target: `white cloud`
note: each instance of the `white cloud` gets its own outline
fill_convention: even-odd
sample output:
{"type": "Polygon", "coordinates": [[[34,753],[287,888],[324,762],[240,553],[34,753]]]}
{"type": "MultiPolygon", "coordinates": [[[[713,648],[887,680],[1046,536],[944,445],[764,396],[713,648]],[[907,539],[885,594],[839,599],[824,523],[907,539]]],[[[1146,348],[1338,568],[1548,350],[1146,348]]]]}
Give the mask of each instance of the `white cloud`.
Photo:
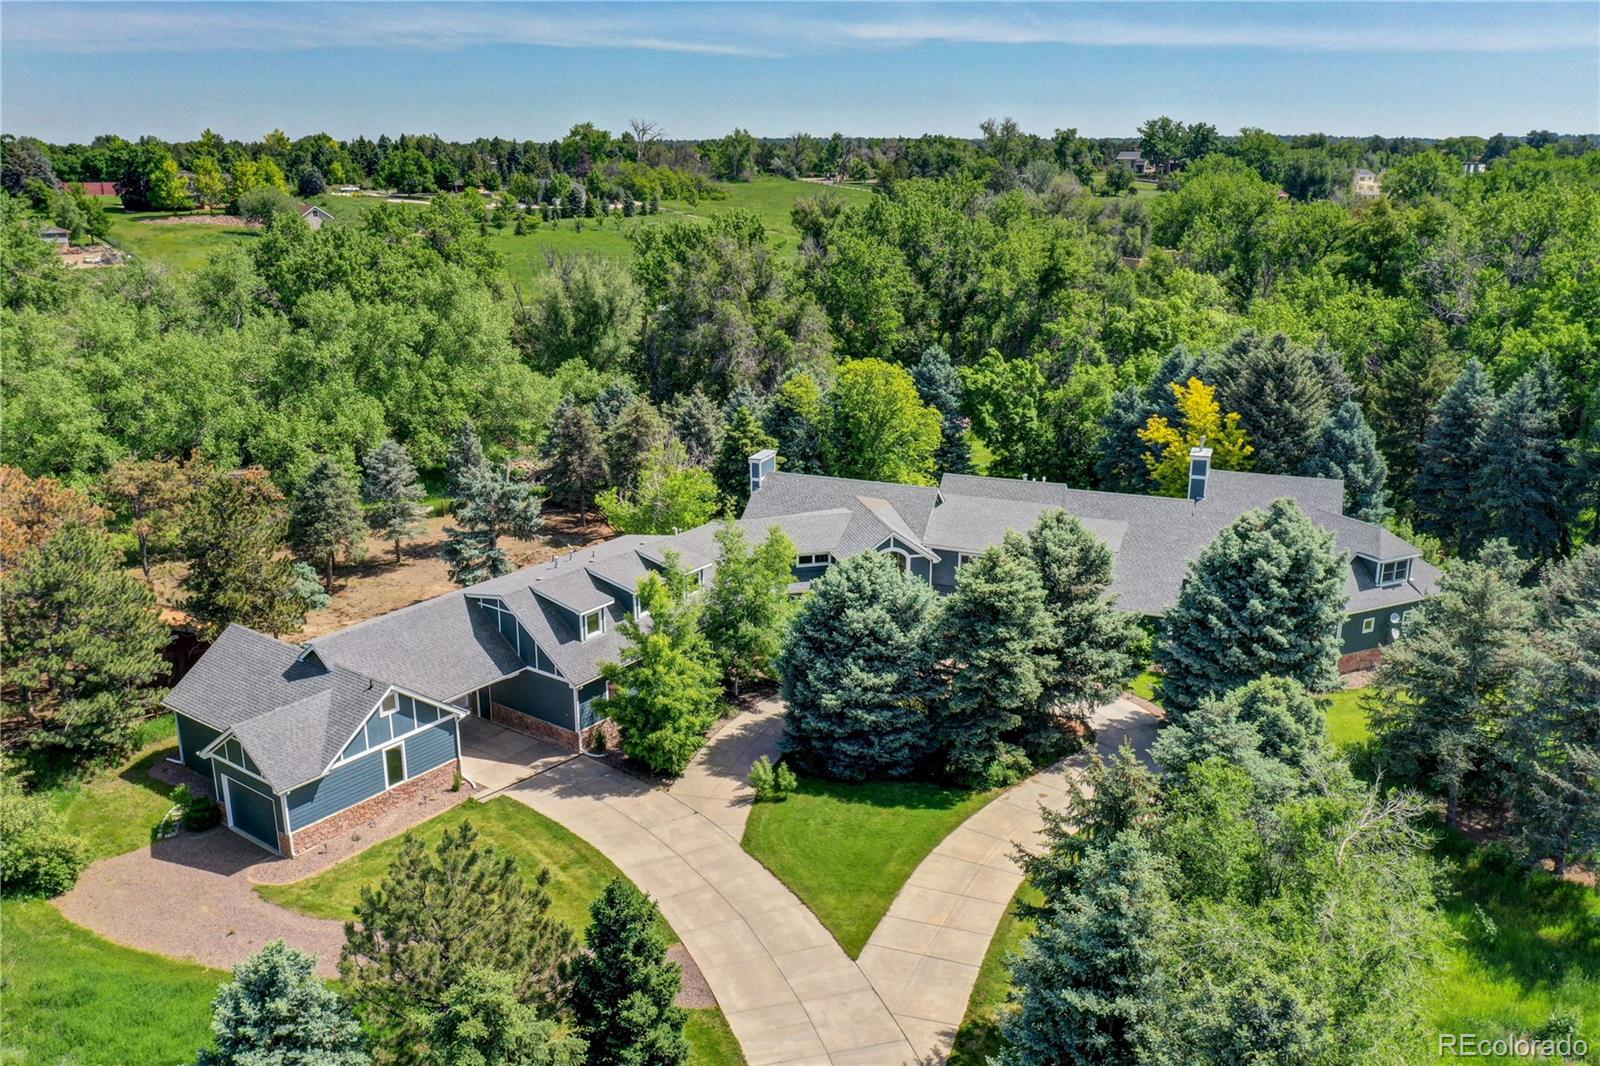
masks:
{"type": "Polygon", "coordinates": [[[7,48],[74,53],[261,51],[342,48],[453,50],[496,44],[658,51],[763,58],[803,56],[845,49],[871,52],[929,44],[1054,45],[1087,47],[1216,48],[1398,53],[1550,51],[1600,46],[1595,4],[1442,5],[1378,4],[992,4],[563,4],[293,3],[51,4],[7,2],[2,35],[7,48]]]}

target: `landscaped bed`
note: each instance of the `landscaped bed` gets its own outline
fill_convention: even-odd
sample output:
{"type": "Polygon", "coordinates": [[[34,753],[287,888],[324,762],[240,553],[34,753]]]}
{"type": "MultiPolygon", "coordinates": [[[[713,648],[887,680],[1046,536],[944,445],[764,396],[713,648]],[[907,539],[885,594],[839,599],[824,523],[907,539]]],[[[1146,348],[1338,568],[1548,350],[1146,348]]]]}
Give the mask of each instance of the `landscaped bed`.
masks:
{"type": "Polygon", "coordinates": [[[857,957],[907,878],[941,840],[999,793],[995,791],[976,792],[915,782],[841,783],[801,777],[798,789],[783,802],[757,804],[743,836],[744,849],[764,864],[812,910],[852,958],[857,957]]]}

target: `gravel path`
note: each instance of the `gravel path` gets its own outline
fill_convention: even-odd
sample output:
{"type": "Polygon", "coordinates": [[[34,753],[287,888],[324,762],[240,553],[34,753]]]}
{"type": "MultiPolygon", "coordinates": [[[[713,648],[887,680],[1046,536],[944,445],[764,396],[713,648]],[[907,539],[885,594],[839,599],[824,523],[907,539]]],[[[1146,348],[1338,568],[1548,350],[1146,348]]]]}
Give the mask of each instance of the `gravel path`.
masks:
{"type": "Polygon", "coordinates": [[[183,833],[143,849],[93,863],[73,890],[54,901],[65,917],[115,942],[228,970],[275,938],[318,956],[318,974],[334,977],[343,938],[341,922],[314,918],[270,904],[253,892],[251,872],[282,862],[224,827],[200,833],[183,833]]]}

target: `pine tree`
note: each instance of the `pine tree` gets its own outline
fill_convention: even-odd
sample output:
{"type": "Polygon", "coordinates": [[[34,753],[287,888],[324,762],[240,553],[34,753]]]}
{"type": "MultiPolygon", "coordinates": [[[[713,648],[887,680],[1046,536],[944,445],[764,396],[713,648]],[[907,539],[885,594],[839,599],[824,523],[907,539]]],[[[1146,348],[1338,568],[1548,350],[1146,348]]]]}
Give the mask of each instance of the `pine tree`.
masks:
{"type": "Polygon", "coordinates": [[[757,452],[774,447],[777,443],[761,426],[751,409],[739,406],[729,418],[713,472],[718,489],[728,501],[740,503],[748,497],[750,488],[749,457],[757,452]]]}
{"type": "Polygon", "coordinates": [[[1112,573],[1112,557],[1108,546],[1074,517],[1059,509],[1042,514],[1028,535],[1028,547],[1044,588],[1047,608],[1054,619],[1056,638],[1051,650],[1057,666],[1046,686],[1044,701],[1047,710],[1084,722],[1093,708],[1117,696],[1138,669],[1136,654],[1146,642],[1135,615],[1115,609],[1108,594],[1112,573]]]}
{"type": "Polygon", "coordinates": [[[950,773],[959,780],[993,786],[1008,784],[1029,770],[1027,758],[1012,742],[1025,730],[1032,745],[1044,746],[1037,714],[1057,667],[1051,652],[1059,639],[1039,574],[1021,537],[1012,533],[999,545],[963,565],[956,591],[942,602],[938,626],[937,653],[951,680],[940,711],[939,736],[950,773]]]}
{"type": "Polygon", "coordinates": [[[465,420],[453,436],[446,460],[447,485],[452,498],[459,498],[462,494],[465,481],[469,473],[484,465],[485,457],[481,442],[471,422],[465,420]]]}
{"type": "Polygon", "coordinates": [[[220,987],[213,1001],[212,1031],[215,1047],[201,1050],[197,1066],[366,1066],[370,1061],[361,1027],[333,989],[314,975],[315,957],[290,947],[282,939],[271,941],[233,970],[233,979],[220,987]]]}
{"type": "Polygon", "coordinates": [[[461,488],[462,495],[457,499],[456,514],[460,527],[446,527],[447,542],[442,551],[453,581],[465,586],[510,572],[514,568],[498,541],[503,536],[527,540],[536,535],[543,525],[540,500],[532,483],[514,480],[507,471],[484,464],[468,473],[461,488]]]}
{"type": "Polygon", "coordinates": [[[937,595],[927,583],[900,571],[885,554],[865,551],[830,567],[803,598],[775,665],[787,711],[784,745],[790,760],[805,771],[845,780],[867,780],[908,776],[931,745],[931,705],[936,693],[932,644],[937,595]]]}
{"type": "Polygon", "coordinates": [[[968,474],[974,471],[964,420],[962,383],[944,348],[934,345],[924,351],[917,366],[912,371],[913,381],[924,402],[939,412],[942,420],[941,442],[935,454],[935,468],[938,473],[968,474]]]}
{"type": "Polygon", "coordinates": [[[797,371],[789,376],[770,399],[763,416],[763,428],[775,440],[781,468],[788,472],[807,474],[823,474],[822,442],[823,394],[820,386],[809,371],[797,371]]]}
{"type": "Polygon", "coordinates": [[[693,465],[709,468],[714,463],[720,447],[726,423],[720,410],[697,385],[691,392],[680,396],[666,407],[673,434],[683,443],[693,465]]]}
{"type": "Polygon", "coordinates": [[[1460,371],[1438,324],[1429,320],[1417,330],[1417,336],[1397,342],[1396,349],[1378,353],[1379,371],[1368,377],[1363,393],[1364,407],[1388,466],[1387,484],[1391,498],[1409,513],[1418,474],[1421,449],[1432,422],[1438,402],[1460,371]]]}
{"type": "Polygon", "coordinates": [[[685,598],[689,586],[674,558],[665,578],[651,573],[639,585],[639,601],[653,624],[647,629],[631,614],[618,625],[626,640],[618,661],[601,664],[600,673],[614,691],[606,707],[621,733],[621,746],[626,755],[660,774],[680,775],[705,741],[705,733],[718,718],[722,693],[713,653],[700,630],[698,614],[685,598]]]}
{"type": "Polygon", "coordinates": [[[551,501],[557,505],[586,514],[593,513],[596,493],[608,482],[607,461],[598,424],[589,409],[572,401],[570,396],[555,413],[551,431],[546,444],[546,453],[549,460],[546,482],[551,501]]]}
{"type": "Polygon", "coordinates": [[[605,434],[608,470],[612,484],[627,491],[635,486],[640,471],[651,452],[665,445],[672,432],[667,421],[647,399],[637,396],[620,412],[605,434]]]}
{"type": "Polygon", "coordinates": [[[715,578],[706,598],[703,620],[705,632],[722,665],[723,673],[736,698],[747,683],[771,675],[772,662],[779,650],[793,606],[788,590],[796,556],[794,544],[778,527],[772,527],[764,541],[752,549],[741,526],[729,520],[715,533],[719,549],[715,578]]]}
{"type": "Polygon", "coordinates": [[[1064,899],[1024,944],[1013,968],[1014,997],[1019,1009],[1004,1022],[1005,1047],[995,1061],[1000,1066],[1122,1066],[1154,1060],[1163,1043],[1159,1036],[1170,1000],[1166,985],[1173,968],[1169,946],[1174,918],[1160,861],[1138,832],[1128,832],[1084,857],[1079,889],[1064,899]]]}
{"type": "Polygon", "coordinates": [[[1340,405],[1322,426],[1316,458],[1308,472],[1317,476],[1344,479],[1344,513],[1368,522],[1381,523],[1390,513],[1386,500],[1385,481],[1387,474],[1387,464],[1377,446],[1376,436],[1366,422],[1359,405],[1350,400],[1340,405]]]}
{"type": "Polygon", "coordinates": [[[339,974],[386,1058],[398,1062],[419,1062],[432,1018],[446,1008],[450,993],[474,967],[514,974],[517,1001],[552,1014],[566,1002],[565,972],[577,948],[571,930],[550,915],[549,871],[542,868],[530,880],[514,857],[483,844],[469,820],[455,828],[447,829],[431,851],[419,836],[407,833],[379,886],[363,888],[353,921],[345,923],[345,943],[339,962],[339,974]]]}
{"type": "Polygon", "coordinates": [[[1374,677],[1366,710],[1386,768],[1401,779],[1430,783],[1447,794],[1446,824],[1454,828],[1461,794],[1481,784],[1493,793],[1500,775],[1487,771],[1509,712],[1510,684],[1526,661],[1533,610],[1529,594],[1518,584],[1527,569],[1504,541],[1492,541],[1475,560],[1451,568],[1442,579],[1438,594],[1419,608],[1397,642],[1390,645],[1374,677]]]}
{"type": "Polygon", "coordinates": [[[130,749],[140,720],[156,711],[161,691],[150,686],[167,671],[161,655],[170,638],[148,587],[124,571],[118,552],[103,529],[71,520],[0,572],[0,658],[6,683],[0,690],[7,741],[54,754],[80,767],[130,749]]]}
{"type": "Polygon", "coordinates": [[[1333,546],[1333,536],[1317,527],[1291,499],[1275,501],[1267,510],[1246,512],[1222,531],[1194,560],[1176,604],[1166,614],[1155,660],[1163,671],[1163,702],[1172,721],[1178,722],[1205,697],[1222,695],[1262,675],[1293,678],[1313,691],[1324,691],[1336,685],[1341,623],[1345,614],[1345,565],[1333,546]]]}
{"type": "Polygon", "coordinates": [[[1559,423],[1560,389],[1548,360],[1543,360],[1524,373],[1501,399],[1475,439],[1473,449],[1480,462],[1472,480],[1472,503],[1477,516],[1472,528],[1473,538],[1505,538],[1525,559],[1542,560],[1554,556],[1567,542],[1571,470],[1559,423]]]}
{"type": "Polygon", "coordinates": [[[331,593],[333,585],[335,557],[342,549],[348,557],[359,551],[367,529],[356,485],[346,469],[325,457],[312,468],[294,499],[290,514],[289,543],[298,555],[325,564],[325,584],[331,593]]]}
{"type": "Polygon", "coordinates": [[[205,639],[214,640],[231,622],[276,634],[297,630],[304,625],[304,605],[294,592],[295,582],[291,560],[283,556],[287,526],[281,508],[282,497],[261,467],[229,472],[218,472],[205,479],[184,517],[181,552],[190,565],[180,585],[184,594],[180,605],[205,639]]]}
{"type": "Polygon", "coordinates": [[[102,489],[127,516],[129,525],[138,543],[141,568],[148,584],[151,579],[152,562],[166,555],[174,548],[184,509],[194,489],[194,484],[187,471],[173,460],[121,459],[107,471],[102,481],[102,489]]]}
{"type": "Polygon", "coordinates": [[[634,401],[638,394],[634,385],[626,378],[618,377],[602,388],[591,405],[595,421],[600,430],[607,431],[627,407],[634,401]]]}
{"type": "Polygon", "coordinates": [[[368,525],[379,538],[393,542],[397,564],[402,562],[401,545],[402,540],[416,537],[424,531],[428,508],[421,503],[426,494],[409,455],[401,444],[389,438],[366,457],[361,495],[369,506],[367,514],[368,525]]]}
{"type": "Polygon", "coordinates": [[[1282,333],[1267,339],[1249,329],[1216,354],[1216,377],[1220,385],[1220,401],[1229,411],[1237,411],[1255,449],[1255,467],[1264,473],[1299,474],[1314,462],[1321,428],[1332,404],[1331,390],[1307,349],[1290,342],[1282,333]]]}
{"type": "Polygon", "coordinates": [[[613,878],[590,908],[591,922],[585,935],[590,952],[579,957],[574,969],[572,1002],[579,1032],[588,1039],[588,1066],[677,1066],[688,1061],[690,1049],[683,1034],[688,1012],[673,1004],[681,986],[681,970],[666,957],[667,943],[661,933],[658,908],[626,879],[613,878]]]}
{"type": "Polygon", "coordinates": [[[1471,359],[1435,406],[1432,420],[1419,452],[1418,471],[1413,497],[1416,528],[1438,538],[1457,552],[1474,538],[1469,522],[1463,520],[1470,510],[1479,459],[1476,443],[1479,433],[1492,414],[1495,403],[1492,387],[1482,365],[1471,359]]]}
{"type": "Polygon", "coordinates": [[[482,967],[467,967],[460,980],[445,991],[439,1012],[432,1017],[426,1040],[426,1066],[584,1066],[586,1048],[582,1039],[564,1034],[558,1021],[542,1018],[536,1009],[518,999],[516,974],[482,967]]]}

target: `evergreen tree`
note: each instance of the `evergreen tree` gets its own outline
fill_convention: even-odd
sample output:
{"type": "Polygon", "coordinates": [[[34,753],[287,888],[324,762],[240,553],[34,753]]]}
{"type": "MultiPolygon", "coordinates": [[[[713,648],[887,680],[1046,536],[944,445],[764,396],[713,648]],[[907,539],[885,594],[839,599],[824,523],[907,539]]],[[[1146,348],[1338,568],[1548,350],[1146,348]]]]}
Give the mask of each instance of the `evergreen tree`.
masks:
{"type": "Polygon", "coordinates": [[[1547,568],[1537,589],[1535,603],[1539,624],[1546,627],[1557,626],[1573,616],[1584,606],[1600,603],[1600,544],[1591,544],[1556,565],[1547,568]]]}
{"type": "Polygon", "coordinates": [[[602,663],[600,673],[613,689],[606,707],[621,733],[621,746],[626,755],[660,774],[680,775],[701,746],[720,712],[721,690],[714,656],[701,631],[698,613],[686,597],[691,585],[674,556],[670,556],[666,577],[650,574],[639,583],[639,602],[653,624],[647,629],[631,614],[618,627],[627,639],[617,662],[602,663]]]}
{"type": "Polygon", "coordinates": [[[363,888],[353,921],[345,923],[345,943],[339,963],[339,974],[386,1060],[402,1063],[422,1063],[426,1036],[435,1017],[449,1008],[451,990],[457,988],[471,969],[486,968],[515,976],[514,995],[519,1002],[552,1014],[566,1001],[564,972],[577,948],[571,930],[549,915],[548,870],[541,868],[531,881],[524,876],[515,857],[483,844],[469,820],[454,829],[447,829],[431,851],[417,834],[407,834],[379,886],[363,888]]]}
{"type": "Polygon", "coordinates": [[[446,528],[447,542],[442,551],[453,581],[465,586],[510,572],[514,568],[498,542],[501,535],[526,540],[536,535],[543,525],[540,500],[532,483],[514,480],[507,471],[484,464],[468,473],[461,488],[462,496],[457,500],[456,515],[462,526],[446,528]]]}
{"type": "Polygon", "coordinates": [[[637,398],[637,390],[630,380],[618,376],[600,390],[591,405],[595,422],[601,431],[607,431],[621,414],[637,398]]]}
{"type": "Polygon", "coordinates": [[[367,523],[377,537],[393,542],[397,564],[402,562],[401,540],[417,537],[424,531],[428,509],[422,502],[425,492],[409,455],[401,444],[388,438],[366,457],[361,495],[368,505],[367,523]]]}
{"type": "Polygon", "coordinates": [[[939,412],[942,420],[941,442],[935,454],[935,470],[939,473],[967,474],[974,472],[970,447],[965,428],[961,379],[943,348],[936,345],[924,350],[917,366],[912,371],[913,381],[924,402],[939,412]]]}
{"type": "Polygon", "coordinates": [[[331,459],[324,458],[311,470],[294,499],[290,514],[289,543],[298,555],[325,564],[325,586],[332,592],[335,556],[342,550],[349,557],[359,552],[367,529],[356,485],[347,471],[331,459]]]}
{"type": "Polygon", "coordinates": [[[1028,547],[1044,588],[1047,608],[1054,619],[1056,638],[1051,650],[1057,667],[1046,686],[1045,703],[1048,708],[1084,722],[1093,708],[1117,696],[1139,668],[1136,654],[1146,642],[1135,615],[1115,609],[1108,594],[1112,573],[1112,555],[1107,545],[1075,518],[1060,509],[1043,514],[1028,535],[1028,547]]]}
{"type": "Polygon", "coordinates": [[[464,487],[469,474],[485,464],[485,457],[481,442],[471,422],[465,420],[452,438],[446,460],[447,485],[452,499],[460,498],[464,493],[464,487]]]}
{"type": "Polygon", "coordinates": [[[995,1061],[1000,1066],[1117,1066],[1156,1061],[1169,1002],[1168,980],[1173,968],[1169,945],[1174,919],[1161,862],[1138,832],[1125,832],[1103,848],[1096,848],[1084,858],[1080,888],[1062,900],[1024,945],[1013,967],[1014,999],[1019,1009],[1003,1023],[1006,1045],[995,1061]]]}
{"type": "Polygon", "coordinates": [[[960,780],[994,786],[1010,783],[1028,771],[1027,757],[1010,742],[1023,734],[1036,751],[1049,748],[1038,712],[1057,667],[1051,652],[1059,639],[1039,575],[1021,537],[1013,533],[1002,544],[963,564],[956,591],[942,602],[938,626],[937,655],[951,678],[940,715],[939,734],[950,773],[960,780]]]}
{"type": "Polygon", "coordinates": [[[1464,521],[1471,509],[1479,460],[1476,442],[1495,405],[1493,389],[1482,365],[1470,359],[1449,389],[1440,397],[1419,453],[1417,478],[1413,495],[1416,528],[1437,537],[1456,552],[1475,538],[1469,522],[1464,521]]]}
{"type": "Polygon", "coordinates": [[[1381,523],[1390,513],[1386,500],[1385,481],[1387,474],[1387,464],[1377,446],[1377,437],[1366,422],[1359,405],[1352,401],[1345,401],[1323,424],[1316,456],[1308,472],[1317,476],[1344,479],[1344,513],[1368,522],[1381,523]]]}
{"type": "Polygon", "coordinates": [[[1474,453],[1480,461],[1472,481],[1474,511],[1477,516],[1471,531],[1475,538],[1505,538],[1525,559],[1542,560],[1553,556],[1566,544],[1571,484],[1570,467],[1559,423],[1560,390],[1548,360],[1543,360],[1523,374],[1499,401],[1474,441],[1474,453]]]}
{"type": "Polygon", "coordinates": [[[211,1025],[215,1047],[201,1050],[197,1066],[366,1066],[370,1061],[361,1027],[341,1001],[339,995],[314,974],[315,957],[290,947],[282,939],[269,942],[234,969],[232,980],[220,987],[213,1001],[211,1025]]]}
{"type": "Polygon", "coordinates": [[[518,999],[516,974],[482,967],[466,967],[459,981],[444,992],[441,1011],[432,1018],[427,1036],[426,1066],[584,1066],[586,1047],[580,1038],[563,1034],[557,1021],[542,1019],[536,1009],[518,999]]]}
{"type": "Polygon", "coordinates": [[[1527,569],[1504,541],[1492,541],[1475,560],[1455,566],[1444,575],[1437,595],[1420,607],[1378,667],[1368,699],[1368,717],[1386,767],[1403,780],[1428,781],[1447,795],[1446,824],[1454,828],[1462,792],[1481,788],[1492,796],[1499,792],[1498,747],[1509,711],[1510,684],[1526,662],[1533,611],[1529,594],[1518,584],[1527,569]]]}
{"type": "Polygon", "coordinates": [[[613,484],[624,490],[632,489],[647,458],[653,451],[665,445],[671,434],[671,428],[665,419],[647,399],[637,396],[619,414],[605,433],[608,471],[613,484]]]}
{"type": "Polygon", "coordinates": [[[7,742],[55,754],[78,766],[125,753],[131,747],[140,720],[156,712],[161,690],[150,687],[167,669],[161,654],[170,639],[149,588],[124,570],[117,550],[103,530],[71,520],[0,572],[0,662],[6,680],[0,692],[7,742]]]}
{"type": "Polygon", "coordinates": [[[549,461],[546,481],[551,501],[557,505],[586,514],[593,513],[596,494],[608,481],[607,461],[598,424],[588,407],[575,403],[570,397],[557,409],[546,445],[546,454],[549,461]]]}
{"type": "Polygon", "coordinates": [[[1327,743],[1326,711],[1301,682],[1293,678],[1265,676],[1257,678],[1227,694],[1224,699],[1236,712],[1238,721],[1256,730],[1261,738],[1260,750],[1266,756],[1298,770],[1306,770],[1325,754],[1327,743]]]}
{"type": "Polygon", "coordinates": [[[673,433],[683,444],[692,463],[697,466],[708,468],[713,465],[720,449],[726,423],[720,410],[697,385],[693,390],[678,397],[669,404],[666,409],[673,433]]]}
{"type": "Polygon", "coordinates": [[[629,882],[621,877],[613,878],[590,907],[591,922],[585,935],[590,952],[579,957],[574,969],[572,1001],[579,1031],[588,1039],[588,1066],[677,1066],[688,1061],[690,1049],[683,1034],[688,1012],[674,1004],[681,985],[681,970],[666,957],[667,943],[661,934],[658,907],[629,882]]]}
{"type": "Polygon", "coordinates": [[[780,528],[772,527],[764,541],[752,550],[741,527],[730,520],[717,531],[718,559],[714,580],[706,598],[703,621],[706,636],[721,662],[723,674],[736,698],[745,684],[771,675],[772,663],[779,650],[793,606],[787,589],[793,577],[796,548],[780,528]]]}
{"type": "Polygon", "coordinates": [[[1367,378],[1363,391],[1363,404],[1388,466],[1387,485],[1390,497],[1410,513],[1409,504],[1413,497],[1422,447],[1439,400],[1460,372],[1439,325],[1429,320],[1420,327],[1413,338],[1402,339],[1389,350],[1378,352],[1379,371],[1367,378]]]}
{"type": "Polygon", "coordinates": [[[169,554],[175,546],[182,515],[195,486],[188,472],[173,460],[121,459],[108,470],[102,482],[102,490],[127,517],[129,526],[138,543],[140,565],[148,584],[152,578],[152,562],[169,554]]]}
{"type": "Polygon", "coordinates": [[[294,592],[295,582],[291,560],[284,556],[286,525],[281,506],[282,497],[260,467],[230,472],[218,472],[204,480],[184,518],[181,553],[191,564],[180,585],[184,594],[180,605],[205,639],[214,640],[231,622],[275,634],[299,629],[304,623],[304,604],[294,592]]]}
{"type": "Polygon", "coordinates": [[[718,489],[726,500],[738,504],[747,499],[750,490],[749,457],[757,452],[775,447],[777,443],[762,427],[749,407],[738,407],[729,417],[713,473],[718,489]]]}
{"type": "Polygon", "coordinates": [[[1246,512],[1222,531],[1195,559],[1175,605],[1166,614],[1155,660],[1163,670],[1163,702],[1172,720],[1178,722],[1205,697],[1221,695],[1262,675],[1293,678],[1316,692],[1336,685],[1341,625],[1345,611],[1345,564],[1333,547],[1333,536],[1317,527],[1291,499],[1275,501],[1267,510],[1246,512]]]}
{"type": "Polygon", "coordinates": [[[802,770],[844,780],[865,780],[908,776],[931,746],[931,705],[937,691],[933,677],[933,618],[938,596],[926,582],[903,572],[883,553],[864,552],[831,566],[803,598],[775,665],[787,710],[784,743],[789,758],[802,770]]]}
{"type": "Polygon", "coordinates": [[[1216,355],[1216,377],[1220,385],[1220,401],[1229,411],[1237,411],[1255,449],[1255,468],[1265,473],[1300,474],[1315,462],[1321,428],[1333,403],[1329,387],[1308,350],[1289,341],[1282,333],[1268,339],[1248,329],[1216,355]]]}
{"type": "Polygon", "coordinates": [[[809,371],[797,371],[789,376],[770,399],[763,416],[763,427],[774,440],[782,469],[789,472],[807,474],[824,474],[821,437],[824,401],[822,390],[815,377],[809,371]]]}

